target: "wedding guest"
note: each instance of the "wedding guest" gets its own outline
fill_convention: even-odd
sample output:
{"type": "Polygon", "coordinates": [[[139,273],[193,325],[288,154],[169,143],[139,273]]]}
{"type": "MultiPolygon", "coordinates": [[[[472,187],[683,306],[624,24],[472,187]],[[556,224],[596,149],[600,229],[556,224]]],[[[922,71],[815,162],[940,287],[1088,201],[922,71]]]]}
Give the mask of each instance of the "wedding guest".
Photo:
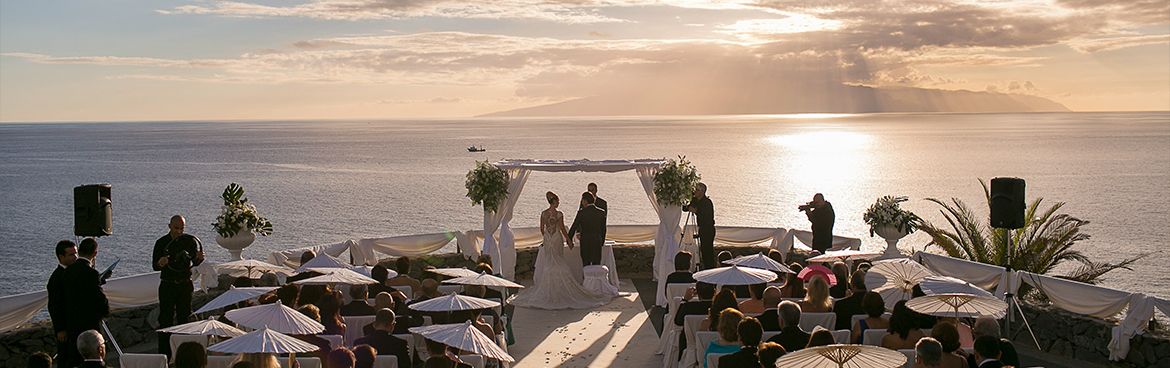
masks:
{"type": "Polygon", "coordinates": [[[338,291],[323,296],[318,305],[321,316],[321,322],[325,327],[323,334],[330,335],[344,335],[347,327],[340,314],[341,302],[340,292],[338,291]]]}
{"type": "Polygon", "coordinates": [[[777,343],[784,347],[785,351],[794,351],[802,349],[806,346],[810,337],[810,334],[801,329],[799,324],[801,313],[801,309],[799,305],[790,301],[784,301],[779,304],[778,310],[781,324],[781,332],[766,341],[777,343]]]}
{"type": "Polygon", "coordinates": [[[375,321],[369,325],[374,328],[362,337],[355,340],[354,345],[367,345],[372,347],[380,355],[392,355],[397,357],[398,366],[409,368],[411,361],[407,342],[393,335],[396,325],[396,315],[391,309],[385,308],[379,310],[375,315],[375,321]]]}
{"type": "MultiPolygon", "coordinates": [[[[1000,337],[1000,327],[997,321],[990,317],[979,317],[976,321],[972,329],[976,340],[982,336],[989,336],[996,339],[1000,342],[1001,361],[1006,365],[1019,367],[1020,363],[1018,353],[1011,341],[1000,337]]],[[[973,355],[968,355],[972,357],[968,362],[970,367],[974,368],[978,362],[973,359],[973,355]]]]}
{"type": "Polygon", "coordinates": [[[1000,360],[1002,355],[1000,348],[1000,341],[992,336],[981,336],[974,342],[975,360],[979,362],[977,368],[998,368],[1005,367],[1005,363],[1000,360]]]}
{"type": "Polygon", "coordinates": [[[237,359],[233,366],[243,363],[247,364],[252,367],[259,368],[281,368],[281,364],[275,354],[269,353],[242,353],[237,359]]]}
{"type": "Polygon", "coordinates": [[[174,368],[205,368],[207,365],[207,352],[202,344],[193,341],[189,341],[181,344],[177,347],[174,358],[174,368]]]}
{"type": "Polygon", "coordinates": [[[367,291],[369,294],[376,295],[379,293],[392,291],[393,289],[385,285],[386,282],[389,276],[389,270],[380,263],[373,266],[371,269],[370,277],[376,281],[376,284],[369,285],[367,291]]]}
{"type": "Polygon", "coordinates": [[[805,298],[805,289],[803,280],[797,276],[804,268],[798,263],[794,262],[788,266],[794,273],[787,274],[787,278],[782,290],[782,298],[805,298]]]}
{"type": "MultiPolygon", "coordinates": [[[[399,275],[389,279],[384,283],[388,286],[407,286],[411,287],[413,293],[417,295],[421,286],[421,282],[418,280],[410,276],[412,263],[409,257],[403,256],[395,260],[395,268],[399,275]]],[[[407,297],[413,298],[415,295],[408,295],[407,297]]]]}
{"type": "Polygon", "coordinates": [[[861,271],[855,271],[851,276],[848,284],[851,285],[851,294],[847,297],[834,301],[833,310],[837,315],[835,330],[845,330],[851,328],[852,318],[855,315],[860,315],[864,313],[862,306],[864,297],[866,293],[866,288],[864,282],[865,272],[861,271]]]}
{"type": "Polygon", "coordinates": [[[770,286],[765,289],[763,294],[762,303],[765,309],[757,318],[762,327],[766,331],[780,331],[779,317],[777,307],[782,300],[780,288],[774,286],[770,286]]]}
{"type": "MultiPolygon", "coordinates": [[[[318,272],[307,270],[287,278],[286,281],[287,284],[291,284],[298,281],[314,277],[321,276],[322,274],[318,272]]],[[[307,263],[316,257],[316,253],[311,250],[303,252],[300,258],[300,264],[303,265],[307,263]]]]}
{"type": "Polygon", "coordinates": [[[277,288],[276,293],[277,297],[283,305],[294,309],[299,306],[296,302],[299,298],[300,290],[297,285],[291,284],[287,284],[277,288]]]}
{"type": "Polygon", "coordinates": [[[810,313],[825,313],[833,311],[833,300],[829,294],[829,286],[827,281],[822,277],[813,277],[806,286],[806,295],[804,299],[799,302],[800,306],[803,312],[810,313]]]}
{"type": "Polygon", "coordinates": [[[356,362],[356,358],[352,352],[347,347],[339,347],[329,352],[327,356],[326,365],[329,368],[354,368],[356,362]]]}
{"type": "Polygon", "coordinates": [[[881,346],[892,350],[907,349],[912,349],[920,338],[925,336],[915,323],[913,311],[905,306],[905,300],[896,303],[889,321],[888,335],[882,338],[881,346]]]}
{"type": "Polygon", "coordinates": [[[954,323],[947,321],[943,321],[936,324],[932,330],[930,337],[938,341],[941,345],[943,353],[940,358],[939,366],[943,368],[968,368],[967,357],[960,349],[960,344],[959,331],[954,323]]]}
{"type": "Polygon", "coordinates": [[[958,333],[958,340],[961,348],[972,348],[973,346],[974,338],[972,328],[955,317],[939,317],[938,323],[948,322],[954,325],[958,333]]]}
{"type": "MultiPolygon", "coordinates": [[[[926,337],[918,341],[915,347],[915,360],[913,368],[940,368],[941,361],[944,355],[943,348],[940,342],[930,337],[926,337]]],[[[967,365],[964,362],[964,367],[967,365]]]]}
{"type": "Polygon", "coordinates": [[[98,251],[98,243],[92,238],[85,238],[78,246],[78,258],[66,268],[63,275],[65,288],[64,312],[67,316],[66,334],[67,350],[58,356],[58,365],[80,363],[82,357],[78,351],[78,337],[84,332],[100,329],[101,324],[105,317],[109,315],[109,302],[101,286],[101,275],[94,268],[98,251]]]}
{"type": "Polygon", "coordinates": [[[780,345],[774,342],[766,342],[761,344],[757,355],[758,355],[760,363],[760,367],[767,368],[777,367],[776,366],[775,362],[781,357],[787,353],[785,349],[780,345]]]}
{"type": "Polygon", "coordinates": [[[758,354],[758,350],[762,337],[763,330],[759,322],[755,319],[751,317],[744,317],[739,323],[737,327],[738,336],[742,346],[739,351],[731,354],[720,357],[718,361],[720,367],[760,367],[760,360],[758,354]]]}
{"type": "Polygon", "coordinates": [[[105,342],[101,334],[94,330],[88,330],[79,334],[76,339],[77,349],[81,357],[82,361],[78,368],[105,368],[105,363],[106,351],[104,346],[105,342]]]}
{"type": "MultiPolygon", "coordinates": [[[[397,314],[396,302],[390,293],[382,292],[375,297],[375,310],[389,309],[395,311],[395,324],[392,334],[409,334],[409,328],[421,326],[424,321],[420,315],[404,314],[397,314]]],[[[373,324],[367,324],[363,329],[363,334],[368,336],[374,329],[373,324]]]]}
{"type": "Polygon", "coordinates": [[[850,290],[849,267],[843,262],[838,261],[832,264],[831,270],[838,283],[830,288],[830,295],[834,298],[845,298],[850,290]]]}
{"type": "Polygon", "coordinates": [[[813,347],[831,345],[836,343],[832,333],[828,330],[820,326],[817,326],[810,335],[806,348],[813,347]]]}
{"type": "Polygon", "coordinates": [[[355,357],[355,368],[373,368],[377,353],[376,349],[375,349],[369,345],[361,344],[362,345],[357,345],[351,350],[355,357]]]}
{"type": "MultiPolygon", "coordinates": [[[[487,288],[481,285],[464,285],[462,295],[484,299],[487,288]]],[[[485,314],[489,316],[493,317],[493,325],[488,325],[495,331],[502,331],[504,328],[502,320],[494,308],[489,308],[484,310],[480,310],[479,313],[485,314]]]]}
{"type": "Polygon", "coordinates": [[[740,302],[738,307],[741,312],[748,315],[757,315],[763,312],[765,308],[765,305],[762,299],[764,290],[768,286],[764,283],[748,285],[747,287],[750,298],[742,302],[740,302]]]}
{"type": "Polygon", "coordinates": [[[275,287],[279,286],[278,278],[276,274],[272,272],[266,272],[261,275],[256,284],[256,286],[265,287],[275,287]]]}
{"type": "MultiPolygon", "coordinates": [[[[768,258],[780,264],[784,264],[784,254],[775,249],[769,249],[767,254],[768,258]]],[[[787,272],[777,271],[773,271],[777,276],[776,282],[778,283],[787,281],[787,272]]]]}
{"type": "MultiPolygon", "coordinates": [[[[327,340],[316,335],[307,334],[309,335],[291,335],[294,337],[305,342],[312,344],[318,347],[319,350],[309,353],[324,361],[331,350],[331,343],[327,340]]],[[[319,310],[316,305],[309,304],[303,305],[297,310],[304,315],[317,322],[321,323],[321,318],[319,310]]]]}
{"type": "Polygon", "coordinates": [[[459,360],[458,356],[448,350],[448,346],[439,342],[429,339],[425,339],[426,349],[430,356],[425,363],[425,368],[471,368],[471,366],[459,360]]]}
{"type": "Polygon", "coordinates": [[[732,308],[727,308],[720,311],[716,330],[718,333],[718,338],[710,342],[705,349],[701,359],[704,363],[704,368],[707,368],[707,355],[712,354],[718,354],[733,353],[738,351],[741,345],[740,339],[738,333],[738,325],[744,317],[742,313],[732,308]]]}
{"type": "Polygon", "coordinates": [[[719,319],[722,311],[727,308],[736,309],[738,305],[735,293],[730,289],[723,289],[713,298],[711,307],[708,312],[708,318],[699,325],[699,330],[704,331],[715,331],[719,325],[719,319]]]}
{"type": "Polygon", "coordinates": [[[690,270],[693,260],[691,252],[681,251],[675,254],[674,263],[675,271],[668,275],[666,282],[667,284],[676,283],[695,283],[692,272],[690,270]]]}
{"type": "Polygon", "coordinates": [[[368,304],[368,290],[366,285],[351,285],[349,290],[352,301],[341,308],[340,313],[343,316],[363,316],[374,315],[376,310],[368,304]]]}
{"type": "Polygon", "coordinates": [[[327,285],[302,285],[297,299],[297,306],[313,305],[317,305],[318,303],[324,295],[330,292],[327,285]]]}
{"type": "Polygon", "coordinates": [[[862,308],[866,314],[866,318],[858,320],[852,327],[851,340],[856,344],[861,344],[862,342],[864,331],[868,329],[889,329],[889,321],[884,317],[885,309],[884,301],[878,292],[865,292],[862,302],[862,308]]]}
{"type": "Polygon", "coordinates": [[[420,285],[419,291],[416,295],[416,298],[411,302],[417,302],[443,296],[443,294],[438,291],[439,282],[433,279],[423,279],[420,285]]]}
{"type": "Polygon", "coordinates": [[[447,322],[450,323],[460,323],[469,322],[487,337],[494,337],[497,333],[493,326],[488,324],[481,319],[482,310],[466,310],[464,311],[459,311],[452,314],[452,319],[447,322]]]}
{"type": "Polygon", "coordinates": [[[51,357],[47,353],[41,352],[37,352],[30,355],[29,356],[26,362],[27,368],[51,368],[53,362],[51,357]]]}
{"type": "MultiPolygon", "coordinates": [[[[696,300],[686,300],[680,304],[674,318],[674,325],[681,327],[684,325],[685,317],[691,315],[707,315],[715,295],[715,285],[703,282],[697,282],[695,289],[696,300]]],[[[679,357],[681,357],[682,351],[686,349],[687,345],[687,341],[684,334],[680,334],[679,339],[679,357]]]]}
{"type": "MultiPolygon", "coordinates": [[[[488,275],[495,275],[491,265],[488,263],[480,263],[476,265],[474,270],[475,272],[488,275]]],[[[484,294],[484,298],[491,299],[496,299],[503,300],[501,291],[496,290],[491,288],[487,288],[484,294]]],[[[506,307],[511,308],[510,304],[506,307]]],[[[490,262],[490,255],[489,257],[488,257],[490,262]]]]}

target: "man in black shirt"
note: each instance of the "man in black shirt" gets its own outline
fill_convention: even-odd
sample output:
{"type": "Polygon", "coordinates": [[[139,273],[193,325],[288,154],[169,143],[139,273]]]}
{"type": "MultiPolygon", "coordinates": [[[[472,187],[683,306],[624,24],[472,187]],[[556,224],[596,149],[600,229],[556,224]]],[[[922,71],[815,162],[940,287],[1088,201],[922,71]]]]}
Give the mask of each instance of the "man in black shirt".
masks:
{"type": "Polygon", "coordinates": [[[818,193],[814,195],[813,201],[799,207],[800,210],[805,212],[811,224],[811,228],[813,235],[813,243],[812,248],[822,253],[832,247],[833,235],[833,230],[835,219],[835,213],[830,202],[825,201],[823,194],[818,193]]]}
{"type": "MultiPolygon", "coordinates": [[[[57,343],[57,352],[63,352],[71,347],[66,345],[68,324],[66,309],[66,301],[69,287],[66,283],[65,276],[67,267],[77,259],[78,248],[72,241],[62,240],[55,246],[55,251],[59,264],[52,273],[46,287],[48,298],[48,308],[57,343]]],[[[60,353],[58,358],[61,362],[66,354],[60,353]]],[[[79,363],[65,361],[62,366],[79,363]]]]}
{"type": "Polygon", "coordinates": [[[706,196],[707,186],[703,183],[698,183],[695,189],[693,198],[691,202],[684,210],[695,214],[698,229],[700,256],[700,261],[702,269],[710,269],[716,267],[715,255],[713,245],[716,234],[713,205],[711,199],[706,196]]]}
{"type": "MultiPolygon", "coordinates": [[[[160,284],[158,289],[159,303],[159,329],[189,322],[193,289],[191,268],[203,263],[204,253],[198,237],[184,233],[185,219],[179,215],[175,215],[170,220],[168,233],[156,241],[153,251],[153,270],[160,271],[160,284]]],[[[159,352],[170,356],[169,334],[159,333],[158,344],[159,352]]]]}

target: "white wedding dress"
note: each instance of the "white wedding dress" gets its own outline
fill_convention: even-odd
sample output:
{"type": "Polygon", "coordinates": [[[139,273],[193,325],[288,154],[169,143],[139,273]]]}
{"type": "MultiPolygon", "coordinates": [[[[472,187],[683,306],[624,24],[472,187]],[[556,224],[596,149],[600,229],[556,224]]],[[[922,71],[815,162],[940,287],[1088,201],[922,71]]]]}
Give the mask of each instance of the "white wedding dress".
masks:
{"type": "MultiPolygon", "coordinates": [[[[540,309],[556,310],[561,309],[587,309],[604,305],[613,300],[611,296],[597,294],[584,288],[572,274],[564,254],[565,242],[558,225],[542,227],[543,243],[535,263],[534,284],[530,287],[521,290],[511,303],[517,306],[540,309]]],[[[549,221],[551,223],[562,224],[562,221],[549,221]]]]}

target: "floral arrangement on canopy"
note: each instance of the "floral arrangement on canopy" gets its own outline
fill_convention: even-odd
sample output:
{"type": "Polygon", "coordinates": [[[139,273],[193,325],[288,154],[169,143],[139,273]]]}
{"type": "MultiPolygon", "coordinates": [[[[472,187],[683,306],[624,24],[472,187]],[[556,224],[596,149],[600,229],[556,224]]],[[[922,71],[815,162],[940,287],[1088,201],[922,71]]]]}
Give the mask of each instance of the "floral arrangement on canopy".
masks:
{"type": "Polygon", "coordinates": [[[222,193],[223,205],[221,213],[217,218],[217,222],[212,224],[216,232],[224,238],[230,238],[242,231],[247,231],[265,236],[270,235],[273,231],[271,222],[260,214],[254,205],[250,204],[244,195],[245,191],[241,186],[232,182],[222,193]]]}
{"type": "Polygon", "coordinates": [[[900,203],[908,201],[908,197],[902,196],[896,197],[887,195],[879,198],[876,202],[867,209],[863,216],[865,223],[870,226],[870,233],[872,237],[878,228],[887,226],[895,228],[901,232],[908,234],[913,233],[922,221],[920,217],[909,211],[900,208],[900,203]]]}
{"type": "Polygon", "coordinates": [[[466,178],[465,186],[468,191],[466,195],[471,201],[473,206],[482,204],[487,211],[495,212],[507,197],[508,193],[509,178],[505,171],[493,165],[486,161],[477,161],[476,167],[467,173],[466,178]]]}
{"type": "Polygon", "coordinates": [[[677,160],[671,159],[664,163],[654,175],[654,192],[659,205],[663,207],[672,206],[682,206],[691,200],[695,187],[699,182],[701,178],[694,165],[683,156],[679,156],[677,160]]]}

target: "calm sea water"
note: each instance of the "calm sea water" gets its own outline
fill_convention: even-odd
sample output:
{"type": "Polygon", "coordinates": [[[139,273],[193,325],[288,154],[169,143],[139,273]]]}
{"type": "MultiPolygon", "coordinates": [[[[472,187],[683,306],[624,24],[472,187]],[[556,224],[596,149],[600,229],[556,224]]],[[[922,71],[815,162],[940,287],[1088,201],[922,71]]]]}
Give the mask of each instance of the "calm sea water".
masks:
{"type": "MultiPolygon", "coordinates": [[[[837,210],[837,234],[862,238],[866,248],[882,248],[885,243],[869,236],[860,215],[879,195],[906,195],[913,199],[904,206],[933,221],[942,222],[937,206],[922,199],[958,197],[986,215],[978,179],[1014,175],[1027,179],[1027,196],[1067,202],[1064,211],[1092,222],[1084,230],[1093,236],[1076,247],[1098,261],[1111,261],[1151,252],[1132,269],[1108,274],[1105,285],[1170,297],[1170,275],[1163,271],[1170,258],[1163,250],[1170,238],[1170,113],[1064,113],[1060,114],[900,114],[827,116],[747,116],[680,118],[503,119],[495,120],[105,123],[0,125],[0,296],[41,289],[54,266],[53,243],[72,237],[72,187],[83,184],[107,182],[113,185],[115,235],[101,239],[100,265],[122,258],[119,275],[147,272],[152,241],[165,233],[167,220],[174,213],[188,217],[188,231],[203,238],[212,261],[227,260],[227,252],[214,245],[212,225],[220,205],[218,194],[231,182],[243,184],[250,199],[275,225],[274,235],[259,239],[244,255],[264,259],[271,250],[337,242],[345,239],[471,229],[482,226],[482,210],[465,199],[464,176],[476,160],[514,158],[579,159],[657,158],[684,155],[696,164],[709,186],[720,225],[804,227],[808,224],[796,207],[821,191],[837,210]],[[485,144],[487,153],[468,153],[464,147],[485,144]]],[[[533,173],[522,195],[513,226],[536,226],[548,189],[572,199],[591,181],[600,183],[600,195],[610,202],[612,223],[656,224],[656,219],[633,172],[608,174],[533,173]]],[[[904,249],[921,249],[928,239],[916,233],[901,243],[904,249]]]]}

